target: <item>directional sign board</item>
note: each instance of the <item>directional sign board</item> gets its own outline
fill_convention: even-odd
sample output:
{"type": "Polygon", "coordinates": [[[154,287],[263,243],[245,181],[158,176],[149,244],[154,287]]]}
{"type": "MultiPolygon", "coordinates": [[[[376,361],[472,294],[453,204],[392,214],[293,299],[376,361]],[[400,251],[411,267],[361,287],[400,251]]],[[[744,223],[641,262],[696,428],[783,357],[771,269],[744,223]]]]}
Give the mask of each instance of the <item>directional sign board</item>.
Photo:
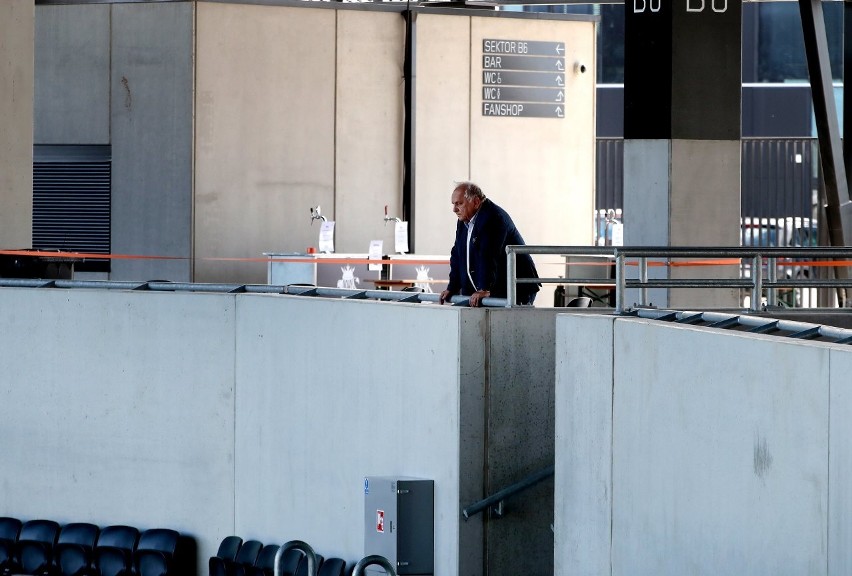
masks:
{"type": "Polygon", "coordinates": [[[565,81],[565,42],[498,39],[483,39],[482,70],[483,93],[482,116],[564,118],[565,81]]]}

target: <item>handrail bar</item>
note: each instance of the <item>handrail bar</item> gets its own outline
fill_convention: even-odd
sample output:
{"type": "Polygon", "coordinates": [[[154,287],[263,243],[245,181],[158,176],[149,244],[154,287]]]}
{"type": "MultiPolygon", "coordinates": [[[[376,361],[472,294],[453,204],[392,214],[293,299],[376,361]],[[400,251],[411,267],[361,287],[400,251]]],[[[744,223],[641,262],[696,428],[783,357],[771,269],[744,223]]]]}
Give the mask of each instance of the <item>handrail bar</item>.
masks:
{"type": "Polygon", "coordinates": [[[464,518],[467,519],[487,508],[529,488],[547,478],[554,475],[555,469],[555,465],[551,465],[530,475],[520,481],[513,484],[499,491],[484,499],[465,507],[462,511],[464,518]]]}

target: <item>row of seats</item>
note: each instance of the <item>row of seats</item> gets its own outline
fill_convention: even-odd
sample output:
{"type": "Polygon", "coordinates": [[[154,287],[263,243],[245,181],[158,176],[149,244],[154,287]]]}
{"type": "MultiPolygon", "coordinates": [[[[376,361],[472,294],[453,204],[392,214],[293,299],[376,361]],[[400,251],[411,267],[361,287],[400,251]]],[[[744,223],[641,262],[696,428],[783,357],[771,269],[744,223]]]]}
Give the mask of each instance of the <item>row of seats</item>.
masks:
{"type": "Polygon", "coordinates": [[[24,522],[16,518],[0,517],[0,575],[7,576],[18,574],[42,576],[143,576],[166,576],[178,574],[176,556],[180,535],[176,530],[158,528],[142,531],[132,526],[114,525],[101,528],[91,523],[72,523],[61,526],[53,520],[32,520],[24,522]]]}
{"type": "MultiPolygon", "coordinates": [[[[280,548],[277,544],[264,544],[256,540],[244,540],[234,535],[223,538],[216,555],[209,559],[209,576],[273,576],[274,558],[280,548]]],[[[282,576],[308,576],[308,565],[307,556],[299,549],[290,549],[285,552],[282,558],[282,576]]],[[[325,558],[317,553],[318,576],[344,576],[349,574],[346,561],[339,558],[325,558]]]]}

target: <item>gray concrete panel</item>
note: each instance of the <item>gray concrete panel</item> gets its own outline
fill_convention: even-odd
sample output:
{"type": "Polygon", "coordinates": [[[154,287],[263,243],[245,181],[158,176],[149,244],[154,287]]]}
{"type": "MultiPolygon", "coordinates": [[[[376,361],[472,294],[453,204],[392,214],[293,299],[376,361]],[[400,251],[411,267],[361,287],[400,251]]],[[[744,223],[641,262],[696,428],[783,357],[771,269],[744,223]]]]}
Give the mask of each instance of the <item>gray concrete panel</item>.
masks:
{"type": "MultiPolygon", "coordinates": [[[[487,496],[553,464],[554,458],[554,381],[555,327],[553,310],[516,309],[489,310],[489,331],[487,413],[488,461],[487,496]]],[[[489,573],[519,574],[523,573],[546,574],[553,572],[553,534],[550,527],[553,522],[553,479],[548,479],[505,502],[506,516],[487,523],[488,557],[489,573]]]]}
{"type": "Polygon", "coordinates": [[[612,455],[613,327],[616,318],[604,315],[561,315],[556,318],[555,456],[554,524],[556,545],[554,575],[603,576],[611,573],[612,455]]]}
{"type": "Polygon", "coordinates": [[[845,347],[830,352],[830,367],[831,371],[830,390],[829,444],[828,448],[829,462],[828,543],[828,575],[852,574],[852,549],[848,546],[852,533],[849,520],[852,516],[852,484],[849,480],[852,475],[852,444],[848,441],[852,436],[852,388],[849,376],[852,372],[852,355],[845,347]]]}
{"type": "Polygon", "coordinates": [[[0,313],[0,362],[4,366],[0,394],[0,431],[5,443],[0,455],[0,507],[4,514],[27,519],[43,517],[63,523],[83,521],[100,525],[127,524],[141,528],[170,527],[197,539],[200,567],[215,550],[221,538],[233,532],[234,390],[234,296],[115,291],[63,290],[34,291],[4,288],[0,313]]]}
{"type": "MultiPolygon", "coordinates": [[[[459,481],[466,473],[466,463],[460,462],[460,338],[460,329],[478,332],[479,324],[460,324],[460,318],[472,311],[458,308],[289,297],[247,296],[239,299],[237,310],[237,398],[235,532],[267,542],[301,539],[324,555],[355,559],[363,556],[364,529],[363,490],[365,476],[408,476],[435,480],[435,574],[457,574],[459,558],[459,481]]],[[[481,375],[465,381],[481,391],[481,375]]]]}
{"type": "MultiPolygon", "coordinates": [[[[624,213],[629,215],[624,230],[624,244],[628,246],[671,246],[671,153],[671,140],[659,140],[629,139],[624,141],[624,213]]],[[[668,306],[668,289],[648,289],[648,300],[656,306],[668,306]]],[[[667,269],[659,267],[653,267],[648,270],[649,278],[667,278],[667,269]]],[[[625,294],[625,303],[629,305],[640,300],[639,290],[627,290],[625,294]]],[[[629,277],[638,278],[638,272],[633,266],[626,271],[629,277]]]]}
{"type": "Polygon", "coordinates": [[[335,138],[335,247],[338,252],[368,252],[371,240],[383,240],[384,253],[394,253],[394,223],[384,223],[384,207],[388,205],[388,216],[402,217],[404,86],[403,72],[405,49],[405,21],[398,12],[343,11],[337,10],[337,28],[335,138]]]}
{"type": "Polygon", "coordinates": [[[0,3],[0,248],[29,248],[32,244],[32,171],[34,67],[34,6],[30,0],[11,0],[0,3]]]}
{"type": "Polygon", "coordinates": [[[827,563],[829,346],[797,343],[769,337],[744,335],[636,320],[618,320],[615,335],[613,434],[613,574],[745,574],[764,575],[825,573],[827,563]]]}
{"type": "MultiPolygon", "coordinates": [[[[671,144],[672,155],[671,178],[672,193],[671,199],[670,246],[738,246],[740,241],[741,144],[739,140],[673,140],[671,144]]],[[[670,291],[669,307],[735,307],[741,305],[739,289],[683,289],[670,291]]],[[[722,266],[674,268],[671,273],[671,278],[739,278],[741,268],[737,263],[722,266]]]]}
{"type": "Polygon", "coordinates": [[[263,252],[304,252],[308,246],[317,247],[320,225],[311,223],[309,207],[320,205],[323,214],[333,221],[336,217],[334,190],[335,56],[335,11],[303,7],[245,5],[203,2],[198,4],[197,57],[197,92],[194,238],[196,262],[195,281],[264,282],[267,275],[263,252]],[[213,258],[255,258],[259,261],[217,261],[213,258]]]}
{"type": "MultiPolygon", "coordinates": [[[[485,495],[487,469],[486,454],[487,432],[486,428],[487,378],[482,377],[489,365],[487,348],[482,337],[488,327],[489,314],[481,309],[470,309],[459,315],[460,333],[459,374],[460,418],[459,466],[463,472],[459,480],[459,510],[479,500],[485,495]]],[[[458,538],[459,545],[458,574],[481,576],[487,572],[484,561],[485,521],[484,515],[479,514],[460,523],[458,538]]]]}
{"type": "Polygon", "coordinates": [[[470,18],[450,15],[419,13],[417,19],[417,42],[416,129],[415,152],[416,167],[413,206],[416,220],[415,245],[417,252],[425,254],[449,254],[453,243],[457,219],[452,212],[450,198],[456,182],[470,179],[470,93],[471,88],[470,65],[470,18]]]}
{"type": "Polygon", "coordinates": [[[111,99],[112,146],[112,253],[171,257],[175,260],[113,260],[111,278],[116,279],[162,279],[186,281],[191,279],[191,243],[193,192],[193,52],[194,5],[189,3],[112,4],[111,99]]]}
{"type": "Polygon", "coordinates": [[[589,245],[593,239],[593,222],[595,175],[595,25],[591,22],[473,17],[471,23],[471,58],[470,177],[480,185],[486,194],[510,213],[527,244],[552,245],[589,245]],[[534,118],[484,116],[482,107],[483,95],[483,39],[505,39],[523,41],[539,41],[564,44],[564,74],[559,77],[564,86],[564,106],[560,107],[563,117],[534,118]],[[585,64],[585,73],[579,71],[578,64],[585,64]]]}
{"type": "Polygon", "coordinates": [[[110,144],[110,5],[81,4],[77,5],[42,5],[36,7],[35,61],[36,65],[34,143],[39,145],[110,144]]]}

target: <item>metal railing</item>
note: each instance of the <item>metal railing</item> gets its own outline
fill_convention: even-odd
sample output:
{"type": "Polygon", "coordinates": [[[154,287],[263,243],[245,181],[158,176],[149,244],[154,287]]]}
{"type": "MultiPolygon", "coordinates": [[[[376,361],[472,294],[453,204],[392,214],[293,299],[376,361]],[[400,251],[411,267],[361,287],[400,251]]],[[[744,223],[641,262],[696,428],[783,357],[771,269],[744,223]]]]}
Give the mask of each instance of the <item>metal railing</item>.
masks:
{"type": "Polygon", "coordinates": [[[555,465],[550,465],[503,489],[481,500],[463,508],[462,513],[466,520],[480,512],[488,508],[494,508],[498,517],[503,515],[503,502],[510,497],[528,489],[542,481],[554,475],[555,471],[555,465]]]}
{"type": "Polygon", "coordinates": [[[648,288],[737,288],[751,291],[749,308],[754,311],[761,310],[763,294],[766,290],[766,305],[778,305],[778,289],[818,288],[852,288],[852,281],[844,269],[839,278],[778,278],[778,267],[805,266],[824,266],[843,269],[852,266],[852,247],[841,248],[709,247],[631,247],[536,246],[507,246],[507,306],[512,306],[516,299],[517,284],[528,283],[605,286],[615,291],[615,313],[624,312],[625,294],[626,289],[638,289],[640,294],[639,306],[648,306],[648,288]],[[604,259],[614,267],[614,278],[580,278],[566,277],[518,278],[516,262],[518,254],[574,256],[604,259]],[[714,266],[737,265],[740,270],[749,270],[749,277],[743,277],[741,271],[737,278],[721,276],[710,278],[648,278],[649,266],[675,267],[686,263],[697,266],[714,266]],[[627,266],[637,266],[637,278],[627,278],[627,266]]]}

